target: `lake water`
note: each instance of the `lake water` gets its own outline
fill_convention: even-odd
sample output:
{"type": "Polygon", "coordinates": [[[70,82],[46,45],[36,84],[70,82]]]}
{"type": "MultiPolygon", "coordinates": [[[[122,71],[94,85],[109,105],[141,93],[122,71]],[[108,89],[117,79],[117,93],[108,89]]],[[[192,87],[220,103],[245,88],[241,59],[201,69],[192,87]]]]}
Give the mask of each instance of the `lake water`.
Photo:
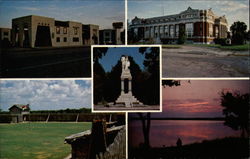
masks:
{"type": "MultiPolygon", "coordinates": [[[[229,127],[224,125],[224,121],[215,121],[193,120],[152,120],[150,130],[150,145],[154,147],[162,147],[163,145],[168,146],[176,146],[176,142],[178,138],[181,138],[183,145],[192,143],[196,142],[200,142],[204,140],[209,140],[218,138],[222,138],[232,136],[240,136],[240,131],[233,130],[229,127]]],[[[144,141],[143,136],[141,123],[140,119],[135,121],[129,121],[128,130],[128,140],[130,146],[137,146],[144,141]]]]}

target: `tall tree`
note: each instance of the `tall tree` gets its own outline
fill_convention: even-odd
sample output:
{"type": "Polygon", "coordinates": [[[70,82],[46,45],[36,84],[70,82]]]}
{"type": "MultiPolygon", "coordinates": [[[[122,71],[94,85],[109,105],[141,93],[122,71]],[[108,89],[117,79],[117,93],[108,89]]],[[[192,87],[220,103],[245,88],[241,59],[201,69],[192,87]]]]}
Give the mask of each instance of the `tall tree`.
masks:
{"type": "MultiPolygon", "coordinates": [[[[143,134],[144,138],[144,147],[146,148],[150,148],[150,142],[149,138],[150,134],[151,118],[151,113],[138,113],[138,115],[142,123],[143,134]]],[[[168,86],[171,87],[176,86],[180,86],[180,81],[178,80],[163,80],[162,82],[162,86],[164,87],[168,86]]],[[[189,81],[188,81],[189,83],[191,82],[189,81]]]]}
{"type": "Polygon", "coordinates": [[[236,21],[238,22],[234,22],[231,26],[230,29],[232,33],[232,44],[240,45],[244,44],[245,39],[247,32],[246,34],[247,26],[244,22],[236,21]]]}
{"type": "Polygon", "coordinates": [[[225,122],[224,124],[230,127],[235,130],[241,130],[242,132],[241,137],[249,136],[249,127],[248,123],[249,115],[249,93],[245,94],[241,94],[238,92],[233,92],[235,93],[230,92],[226,92],[222,91],[221,94],[221,106],[224,107],[223,112],[223,113],[225,116],[225,122]]]}
{"type": "Polygon", "coordinates": [[[178,42],[177,40],[178,44],[184,44],[186,41],[186,37],[185,28],[184,27],[180,27],[179,32],[178,42]]]}

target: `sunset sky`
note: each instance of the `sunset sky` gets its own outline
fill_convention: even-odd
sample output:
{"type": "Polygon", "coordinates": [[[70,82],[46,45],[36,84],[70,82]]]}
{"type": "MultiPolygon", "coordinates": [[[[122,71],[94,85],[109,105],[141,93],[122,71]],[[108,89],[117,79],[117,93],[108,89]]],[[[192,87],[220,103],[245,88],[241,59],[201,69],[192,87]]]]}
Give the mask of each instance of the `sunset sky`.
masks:
{"type": "Polygon", "coordinates": [[[14,0],[0,0],[0,27],[6,27],[11,28],[11,20],[14,18],[30,15],[37,15],[49,17],[54,18],[57,20],[66,21],[75,21],[80,22],[84,24],[95,24],[99,25],[101,29],[105,29],[112,28],[112,23],[118,21],[125,22],[125,6],[124,8],[125,2],[122,0],[101,0],[103,1],[95,0],[73,0],[69,1],[65,0],[18,0],[20,1],[14,0]]]}
{"type": "Polygon", "coordinates": [[[226,15],[228,22],[230,27],[232,23],[236,21],[242,21],[246,23],[248,26],[249,22],[249,1],[247,0],[156,0],[128,0],[128,18],[130,21],[136,16],[142,18],[147,18],[160,16],[167,15],[178,14],[183,11],[187,9],[189,6],[194,9],[207,9],[212,8],[213,11],[216,15],[221,16],[226,15]]]}
{"type": "Polygon", "coordinates": [[[223,117],[222,112],[222,108],[220,105],[220,92],[223,90],[238,91],[242,94],[249,93],[249,80],[191,80],[190,83],[187,81],[182,81],[180,86],[166,87],[162,89],[163,97],[162,96],[163,104],[163,113],[155,114],[152,116],[159,117],[223,117]]]}

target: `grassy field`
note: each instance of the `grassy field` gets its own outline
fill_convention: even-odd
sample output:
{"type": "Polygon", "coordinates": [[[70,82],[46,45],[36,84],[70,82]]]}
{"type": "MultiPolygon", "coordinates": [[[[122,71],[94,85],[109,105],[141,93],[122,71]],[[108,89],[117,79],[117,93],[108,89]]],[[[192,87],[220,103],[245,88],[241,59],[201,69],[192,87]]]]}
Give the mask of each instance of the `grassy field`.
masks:
{"type": "Polygon", "coordinates": [[[47,158],[54,159],[61,159],[69,155],[71,150],[71,146],[67,144],[64,144],[64,138],[72,134],[81,132],[82,131],[87,130],[91,128],[91,123],[87,123],[81,122],[83,123],[31,123],[9,124],[0,124],[0,159],[43,159],[47,158]]]}

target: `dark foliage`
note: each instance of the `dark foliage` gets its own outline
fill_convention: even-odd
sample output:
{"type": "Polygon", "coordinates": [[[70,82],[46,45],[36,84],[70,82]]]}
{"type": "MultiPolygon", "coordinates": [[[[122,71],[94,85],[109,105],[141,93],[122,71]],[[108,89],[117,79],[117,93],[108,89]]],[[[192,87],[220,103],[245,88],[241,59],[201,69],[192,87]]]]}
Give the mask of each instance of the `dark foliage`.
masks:
{"type": "Polygon", "coordinates": [[[170,158],[179,159],[211,159],[224,158],[233,159],[248,158],[249,156],[249,143],[248,139],[236,138],[226,138],[222,139],[218,139],[209,141],[204,141],[201,143],[197,143],[186,145],[179,147],[154,148],[148,149],[146,152],[145,148],[141,147],[132,150],[129,154],[129,158],[138,159],[160,159],[158,158],[166,159],[170,158]]]}
{"type": "Polygon", "coordinates": [[[247,32],[246,33],[247,27],[247,26],[244,22],[236,21],[238,22],[234,22],[230,28],[230,29],[232,33],[232,44],[239,45],[240,45],[244,44],[247,32]]]}
{"type": "MultiPolygon", "coordinates": [[[[130,70],[132,77],[132,91],[136,98],[140,101],[145,104],[152,105],[159,105],[159,87],[160,83],[159,68],[159,48],[155,47],[149,48],[143,47],[139,48],[140,54],[145,54],[144,66],[145,70],[141,70],[141,69],[131,56],[128,57],[130,62],[130,70]]],[[[97,48],[97,53],[93,52],[96,58],[94,65],[94,102],[96,105],[99,101],[104,104],[108,102],[113,102],[119,97],[121,89],[121,78],[120,80],[121,73],[121,61],[118,61],[116,65],[114,66],[110,72],[105,72],[101,65],[98,63],[98,59],[102,58],[103,55],[105,55],[106,51],[105,49],[99,50],[101,49],[97,48]]]]}
{"type": "Polygon", "coordinates": [[[179,44],[183,44],[186,42],[187,36],[186,38],[185,28],[184,27],[180,27],[178,40],[177,43],[179,44]]]}
{"type": "Polygon", "coordinates": [[[238,92],[233,93],[229,92],[221,92],[221,106],[224,107],[223,112],[223,113],[225,116],[225,122],[224,124],[230,127],[235,130],[241,130],[242,132],[242,137],[244,137],[245,136],[245,132],[248,136],[249,128],[248,122],[249,116],[249,94],[244,94],[242,95],[238,92]]]}
{"type": "Polygon", "coordinates": [[[162,84],[164,87],[165,89],[165,86],[169,86],[170,87],[175,86],[179,86],[180,85],[180,81],[178,80],[164,80],[163,79],[162,84]]]}

